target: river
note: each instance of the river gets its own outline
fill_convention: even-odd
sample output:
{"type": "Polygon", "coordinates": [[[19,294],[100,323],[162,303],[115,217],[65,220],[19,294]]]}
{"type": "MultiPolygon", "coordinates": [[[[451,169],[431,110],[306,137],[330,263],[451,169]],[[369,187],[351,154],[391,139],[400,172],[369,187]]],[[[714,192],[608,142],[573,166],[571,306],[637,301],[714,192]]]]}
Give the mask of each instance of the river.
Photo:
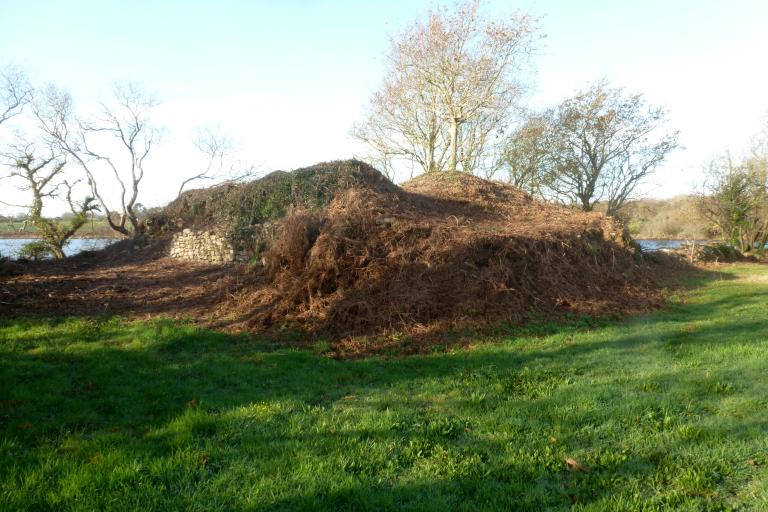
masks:
{"type": "MultiPolygon", "coordinates": [[[[81,239],[71,239],[65,246],[64,251],[67,256],[72,256],[80,252],[87,250],[96,250],[101,249],[116,241],[115,239],[100,239],[96,238],[92,239],[81,239]]],[[[0,256],[5,257],[15,258],[22,246],[37,239],[25,238],[0,238],[0,256]]]]}
{"type": "MultiPolygon", "coordinates": [[[[689,240],[678,240],[656,239],[636,239],[636,241],[644,251],[656,251],[662,249],[676,249],[691,241],[689,240]]],[[[695,240],[696,245],[701,245],[711,242],[708,240],[695,240]]]]}

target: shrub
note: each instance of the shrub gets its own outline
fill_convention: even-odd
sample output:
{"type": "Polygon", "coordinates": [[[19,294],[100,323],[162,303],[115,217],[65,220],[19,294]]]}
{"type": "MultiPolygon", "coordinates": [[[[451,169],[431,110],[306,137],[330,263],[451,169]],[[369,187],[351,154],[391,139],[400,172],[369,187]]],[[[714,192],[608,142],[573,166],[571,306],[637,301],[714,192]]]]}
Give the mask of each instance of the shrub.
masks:
{"type": "Polygon", "coordinates": [[[51,249],[48,243],[41,240],[37,240],[26,244],[19,250],[17,258],[21,260],[28,260],[39,261],[51,257],[51,249]]]}
{"type": "Polygon", "coordinates": [[[744,259],[743,254],[736,248],[727,244],[715,244],[702,246],[696,257],[697,261],[708,262],[729,262],[738,261],[744,259]]]}

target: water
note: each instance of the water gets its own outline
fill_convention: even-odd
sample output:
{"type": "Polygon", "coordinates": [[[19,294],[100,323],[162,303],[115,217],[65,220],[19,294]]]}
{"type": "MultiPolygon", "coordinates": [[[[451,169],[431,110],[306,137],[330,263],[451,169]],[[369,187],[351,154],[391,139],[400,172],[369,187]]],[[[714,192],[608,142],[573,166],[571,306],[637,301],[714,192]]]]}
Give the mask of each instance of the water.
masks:
{"type": "MultiPolygon", "coordinates": [[[[101,249],[114,242],[116,239],[70,239],[68,243],[64,246],[64,251],[67,256],[72,256],[80,252],[87,250],[96,250],[101,249]]],[[[25,238],[4,239],[0,238],[0,256],[14,258],[16,257],[21,247],[28,243],[37,240],[25,238]]]]}
{"type": "MultiPolygon", "coordinates": [[[[645,239],[635,240],[644,251],[656,251],[662,249],[676,249],[691,241],[688,240],[645,239]]],[[[707,240],[697,240],[694,242],[698,245],[704,244],[710,242],[707,240]]]]}

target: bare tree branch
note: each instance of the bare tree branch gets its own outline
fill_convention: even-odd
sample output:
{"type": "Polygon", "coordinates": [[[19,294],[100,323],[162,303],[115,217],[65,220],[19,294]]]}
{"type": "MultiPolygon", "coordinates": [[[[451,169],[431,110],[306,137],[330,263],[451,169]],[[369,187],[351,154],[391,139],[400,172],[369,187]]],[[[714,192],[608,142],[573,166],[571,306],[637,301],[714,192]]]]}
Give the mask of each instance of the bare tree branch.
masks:
{"type": "Polygon", "coordinates": [[[24,73],[20,68],[13,66],[8,66],[0,70],[0,125],[21,113],[24,108],[32,99],[32,89],[24,73]]]}
{"type": "Polygon", "coordinates": [[[226,160],[234,150],[234,143],[230,137],[222,133],[217,129],[207,127],[198,130],[194,143],[195,147],[206,157],[206,165],[200,172],[183,180],[178,190],[177,197],[181,196],[185,186],[194,181],[201,180],[215,180],[221,178],[224,171],[226,160]]]}
{"type": "Polygon", "coordinates": [[[144,161],[159,139],[159,132],[151,126],[149,116],[152,109],[159,103],[135,84],[115,86],[114,93],[115,106],[101,104],[101,114],[88,120],[79,120],[74,117],[71,95],[50,86],[46,89],[44,97],[35,105],[34,113],[41,128],[61,152],[69,156],[84,172],[93,197],[101,207],[111,228],[125,236],[138,236],[141,232],[137,210],[140,185],[145,175],[144,161]],[[120,193],[118,208],[110,208],[99,188],[99,183],[110,181],[116,185],[120,193]],[[104,169],[108,170],[112,177],[109,181],[101,175],[104,169]]]}
{"type": "MultiPolygon", "coordinates": [[[[493,167],[498,159],[488,157],[489,144],[505,126],[511,109],[521,90],[519,76],[532,45],[534,22],[529,16],[515,13],[505,20],[488,20],[480,15],[480,0],[470,0],[459,5],[455,11],[440,9],[429,12],[427,18],[414,24],[392,40],[388,56],[389,70],[382,89],[372,97],[368,116],[363,122],[354,126],[352,135],[370,147],[379,160],[403,159],[416,163],[424,172],[445,169],[473,172],[482,166],[493,167]]],[[[494,169],[488,168],[485,173],[492,174],[494,169]]]]}

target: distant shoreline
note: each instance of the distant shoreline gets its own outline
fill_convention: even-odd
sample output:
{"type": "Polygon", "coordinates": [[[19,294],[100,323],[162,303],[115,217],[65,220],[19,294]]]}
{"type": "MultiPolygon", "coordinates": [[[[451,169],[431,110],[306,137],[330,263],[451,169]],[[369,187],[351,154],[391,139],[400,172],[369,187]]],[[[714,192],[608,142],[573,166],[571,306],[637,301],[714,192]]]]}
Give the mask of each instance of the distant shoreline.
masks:
{"type": "MultiPolygon", "coordinates": [[[[0,232],[0,239],[36,239],[40,238],[37,233],[31,232],[0,232]]],[[[123,238],[109,234],[94,234],[92,235],[75,235],[70,239],[102,239],[119,240],[123,238]]]]}
{"type": "MultiPolygon", "coordinates": [[[[648,237],[632,236],[632,240],[655,241],[676,241],[689,242],[695,240],[690,238],[668,237],[648,237]]],[[[705,242],[715,242],[715,239],[705,238],[696,238],[695,241],[696,243],[705,242]]]]}

